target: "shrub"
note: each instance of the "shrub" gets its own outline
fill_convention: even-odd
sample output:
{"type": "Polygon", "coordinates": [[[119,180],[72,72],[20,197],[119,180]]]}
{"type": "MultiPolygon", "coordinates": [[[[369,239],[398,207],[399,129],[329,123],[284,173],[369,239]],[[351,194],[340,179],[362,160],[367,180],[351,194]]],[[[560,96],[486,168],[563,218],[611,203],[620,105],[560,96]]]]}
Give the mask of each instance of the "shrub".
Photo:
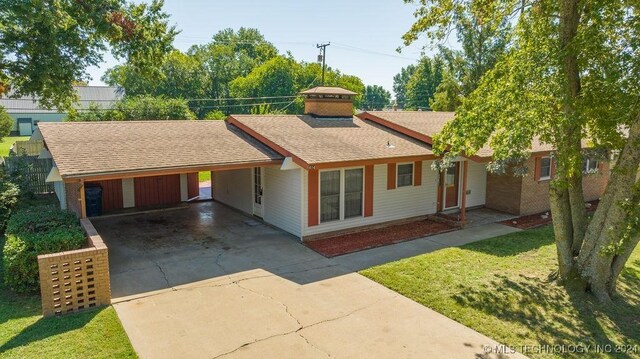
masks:
{"type": "Polygon", "coordinates": [[[39,206],[17,210],[8,221],[6,231],[6,241],[4,247],[4,267],[5,283],[16,292],[36,292],[39,287],[39,279],[37,259],[37,255],[72,250],[82,248],[85,242],[85,236],[74,214],[57,209],[52,206],[39,206]]]}
{"type": "Polygon", "coordinates": [[[17,204],[20,193],[18,186],[11,182],[0,172],[0,234],[4,231],[5,226],[17,204]]]}
{"type": "Polygon", "coordinates": [[[121,121],[144,120],[193,120],[196,118],[194,113],[189,109],[188,102],[182,99],[175,99],[160,97],[140,96],[138,97],[130,97],[117,101],[112,108],[104,109],[97,105],[91,104],[87,110],[81,111],[71,111],[64,120],[72,122],[83,121],[121,121]]]}

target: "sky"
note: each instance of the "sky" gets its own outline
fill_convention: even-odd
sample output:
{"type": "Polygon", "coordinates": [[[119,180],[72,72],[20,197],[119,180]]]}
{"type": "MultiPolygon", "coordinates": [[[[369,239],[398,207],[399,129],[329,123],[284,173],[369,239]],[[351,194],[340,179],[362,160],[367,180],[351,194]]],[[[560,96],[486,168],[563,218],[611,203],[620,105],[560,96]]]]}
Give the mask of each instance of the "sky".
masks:
{"type": "MultiPolygon", "coordinates": [[[[265,1],[253,0],[213,1],[195,0],[165,0],[165,11],[171,15],[171,21],[181,32],[174,41],[174,46],[184,52],[193,45],[207,43],[215,33],[226,28],[252,27],[257,29],[284,54],[288,51],[299,61],[315,62],[319,53],[316,44],[330,41],[326,56],[327,64],[347,74],[359,76],[366,85],[380,85],[392,92],[393,77],[403,67],[416,62],[427,43],[425,38],[405,49],[399,54],[394,50],[403,45],[401,37],[410,27],[414,21],[413,11],[417,8],[412,4],[406,4],[401,0],[295,0],[277,0],[265,1]]],[[[106,53],[103,64],[89,69],[90,85],[104,85],[100,79],[104,72],[119,62],[106,53]]],[[[426,54],[431,55],[433,51],[426,47],[426,54]]]]}

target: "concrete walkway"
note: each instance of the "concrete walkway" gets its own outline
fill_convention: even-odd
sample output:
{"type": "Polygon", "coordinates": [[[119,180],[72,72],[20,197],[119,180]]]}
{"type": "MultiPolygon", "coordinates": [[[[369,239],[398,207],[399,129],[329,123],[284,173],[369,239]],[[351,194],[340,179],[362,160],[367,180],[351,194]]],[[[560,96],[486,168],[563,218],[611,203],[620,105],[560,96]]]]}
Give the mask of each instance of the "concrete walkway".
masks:
{"type": "Polygon", "coordinates": [[[495,341],[358,274],[353,271],[372,262],[379,263],[510,232],[511,228],[498,225],[476,228],[471,232],[460,231],[330,259],[325,258],[298,243],[289,235],[259,223],[215,203],[192,204],[188,209],[98,220],[95,225],[109,246],[114,296],[114,306],[137,353],[143,358],[255,358],[420,358],[443,357],[468,358],[506,358],[485,353],[484,347],[499,345],[495,341]]]}
{"type": "Polygon", "coordinates": [[[519,231],[522,231],[516,228],[495,223],[491,223],[479,226],[422,238],[414,240],[376,248],[344,255],[332,258],[335,262],[352,271],[357,271],[378,265],[430,252],[449,247],[458,246],[519,231]]]}

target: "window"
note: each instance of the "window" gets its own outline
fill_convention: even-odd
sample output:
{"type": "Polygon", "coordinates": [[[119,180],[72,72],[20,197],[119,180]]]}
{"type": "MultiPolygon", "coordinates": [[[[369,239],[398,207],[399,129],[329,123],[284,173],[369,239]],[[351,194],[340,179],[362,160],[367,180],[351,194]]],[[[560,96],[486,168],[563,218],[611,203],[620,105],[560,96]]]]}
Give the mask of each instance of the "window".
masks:
{"type": "Polygon", "coordinates": [[[585,158],[584,160],[583,158],[582,168],[582,172],[585,174],[595,173],[598,171],[599,165],[599,161],[593,159],[585,158]]]}
{"type": "Polygon", "coordinates": [[[347,169],[326,171],[320,171],[320,223],[363,216],[364,182],[364,168],[347,169]]]}
{"type": "Polygon", "coordinates": [[[320,185],[320,222],[325,222],[340,219],[340,175],[341,171],[337,170],[335,171],[331,171],[321,172],[320,185]]]}
{"type": "Polygon", "coordinates": [[[349,218],[361,216],[363,209],[363,168],[353,169],[345,170],[345,188],[344,207],[345,209],[344,218],[349,218]]]}
{"type": "Polygon", "coordinates": [[[552,159],[549,157],[542,157],[540,161],[540,180],[544,180],[552,178],[551,177],[551,167],[552,159]]]}
{"type": "Polygon", "coordinates": [[[412,186],[413,184],[413,163],[407,164],[399,164],[397,168],[397,187],[412,186]]]}

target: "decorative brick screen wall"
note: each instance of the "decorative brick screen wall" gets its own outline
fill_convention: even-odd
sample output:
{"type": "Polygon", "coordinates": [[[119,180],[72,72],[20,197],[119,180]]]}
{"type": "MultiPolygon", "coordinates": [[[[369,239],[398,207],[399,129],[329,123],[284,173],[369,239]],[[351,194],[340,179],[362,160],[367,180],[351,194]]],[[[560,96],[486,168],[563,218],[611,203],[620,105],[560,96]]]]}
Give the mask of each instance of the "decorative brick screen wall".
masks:
{"type": "Polygon", "coordinates": [[[38,256],[38,260],[41,294],[43,316],[60,315],[102,305],[109,305],[111,296],[108,257],[108,249],[89,220],[82,219],[81,224],[87,235],[88,248],[38,256]]]}

